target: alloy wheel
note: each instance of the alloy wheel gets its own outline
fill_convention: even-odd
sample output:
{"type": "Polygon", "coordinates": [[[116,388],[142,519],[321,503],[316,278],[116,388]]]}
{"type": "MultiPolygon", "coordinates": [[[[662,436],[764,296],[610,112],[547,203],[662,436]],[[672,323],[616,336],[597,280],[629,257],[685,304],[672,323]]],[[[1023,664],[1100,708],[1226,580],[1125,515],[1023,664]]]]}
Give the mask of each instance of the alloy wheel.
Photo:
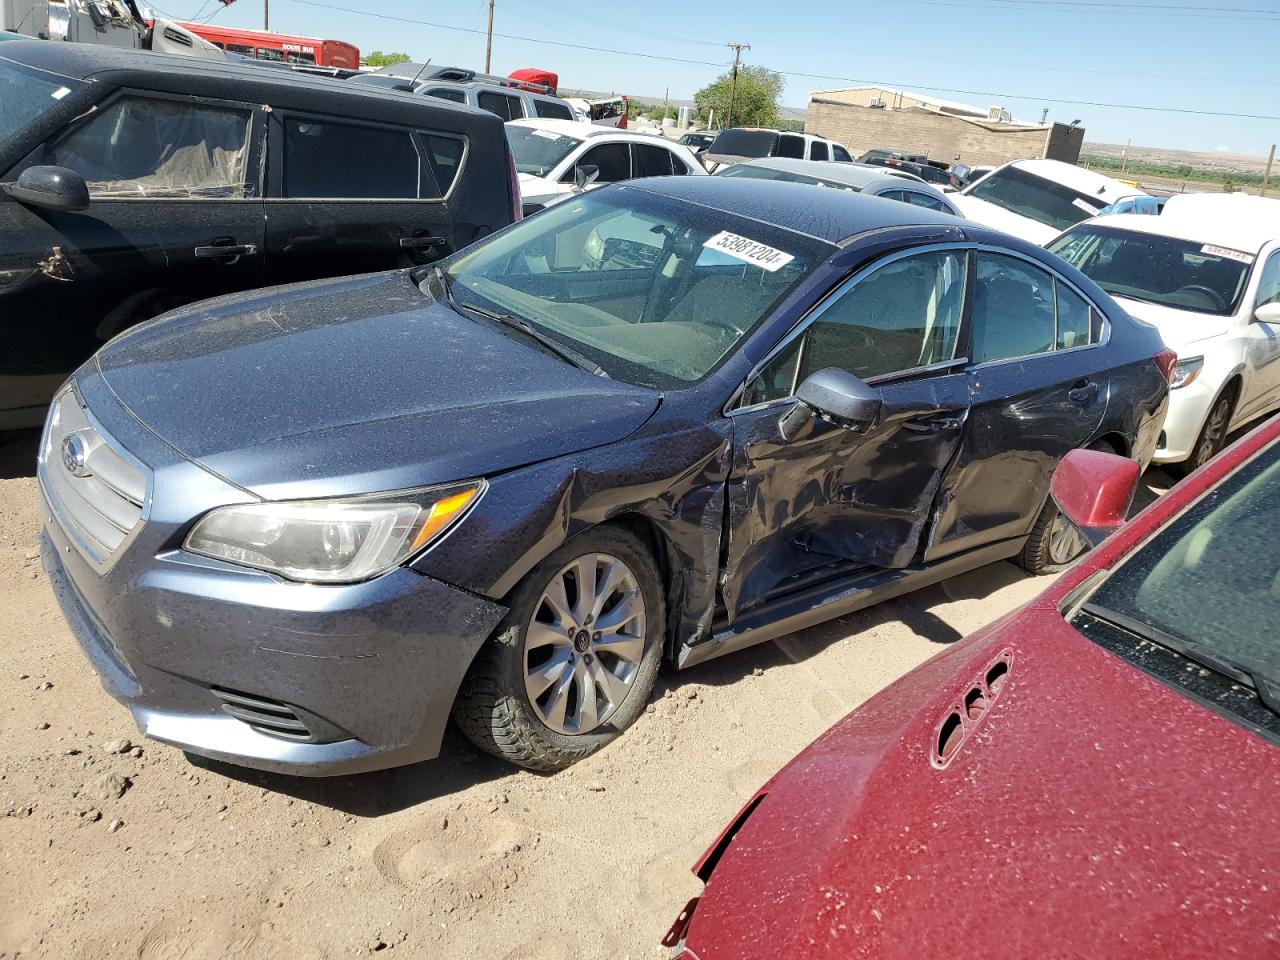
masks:
{"type": "Polygon", "coordinates": [[[644,597],[634,573],[625,562],[607,553],[591,553],[577,558],[561,569],[546,586],[525,632],[524,654],[525,688],[529,701],[546,727],[563,735],[585,735],[605,723],[624,701],[633,686],[644,653],[647,624],[644,597]]]}
{"type": "Polygon", "coordinates": [[[1076,528],[1059,510],[1055,516],[1051,525],[1049,535],[1049,558],[1054,565],[1064,565],[1070,563],[1085,551],[1087,544],[1082,534],[1076,528]]]}
{"type": "Polygon", "coordinates": [[[1226,437],[1230,413],[1230,400],[1224,396],[1215,404],[1205,425],[1200,443],[1195,452],[1195,466],[1198,467],[1209,461],[1217,453],[1226,437]]]}

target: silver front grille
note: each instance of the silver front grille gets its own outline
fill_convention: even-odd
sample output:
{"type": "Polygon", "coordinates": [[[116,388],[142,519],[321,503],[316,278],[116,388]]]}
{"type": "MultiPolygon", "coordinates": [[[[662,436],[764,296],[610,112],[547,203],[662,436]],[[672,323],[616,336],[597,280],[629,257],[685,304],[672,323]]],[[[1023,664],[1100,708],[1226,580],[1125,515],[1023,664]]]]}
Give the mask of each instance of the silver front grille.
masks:
{"type": "Polygon", "coordinates": [[[82,405],[74,389],[66,389],[54,400],[40,452],[39,474],[41,486],[56,519],[87,560],[104,566],[140,524],[147,495],[148,472],[104,431],[82,405]]]}

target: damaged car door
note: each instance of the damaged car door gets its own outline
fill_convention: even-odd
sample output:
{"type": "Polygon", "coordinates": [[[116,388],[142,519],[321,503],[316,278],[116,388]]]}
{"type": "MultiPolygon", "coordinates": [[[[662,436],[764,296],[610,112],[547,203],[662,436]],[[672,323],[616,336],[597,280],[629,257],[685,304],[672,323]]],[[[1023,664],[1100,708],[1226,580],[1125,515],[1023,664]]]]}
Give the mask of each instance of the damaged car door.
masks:
{"type": "Polygon", "coordinates": [[[848,572],[851,567],[902,568],[915,558],[938,486],[959,445],[967,419],[968,394],[961,353],[966,277],[966,253],[953,247],[898,251],[862,269],[833,293],[773,350],[747,383],[737,409],[733,410],[733,459],[721,593],[729,619],[811,578],[848,572]],[[873,419],[854,423],[839,421],[797,398],[815,375],[828,380],[833,369],[858,377],[880,402],[873,419]]]}

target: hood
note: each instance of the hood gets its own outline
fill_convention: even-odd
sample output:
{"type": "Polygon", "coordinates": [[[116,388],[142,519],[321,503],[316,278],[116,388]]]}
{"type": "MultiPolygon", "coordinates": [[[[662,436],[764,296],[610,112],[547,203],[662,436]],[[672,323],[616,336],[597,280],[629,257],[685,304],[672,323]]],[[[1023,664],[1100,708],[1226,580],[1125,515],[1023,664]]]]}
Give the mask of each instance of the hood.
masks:
{"type": "Polygon", "coordinates": [[[1051,608],[1031,608],[1000,629],[988,630],[910,674],[830,730],[776,777],[716,865],[691,922],[687,944],[700,960],[752,957],[918,959],[978,952],[1007,957],[1069,956],[1119,958],[1275,955],[1280,893],[1274,799],[1280,789],[1280,756],[1276,748],[1083,639],[1051,608]],[[1012,653],[1004,688],[943,770],[930,761],[941,722],[1004,649],[1012,653]]]}
{"type": "Polygon", "coordinates": [[[978,223],[1009,234],[1040,246],[1045,245],[1056,237],[1059,231],[1029,218],[1013,213],[987,201],[964,193],[959,193],[948,198],[961,212],[964,217],[978,223]]]}
{"type": "Polygon", "coordinates": [[[518,173],[518,179],[522,202],[527,203],[543,202],[576,193],[576,189],[571,184],[562,184],[544,177],[540,177],[526,173],[518,173]]]}
{"type": "Polygon", "coordinates": [[[657,409],[658,393],[595,376],[545,353],[523,339],[483,325],[420,292],[405,271],[265,290],[200,303],[132,329],[103,348],[96,359],[104,380],[131,414],[179,452],[248,490],[266,498],[343,495],[420,486],[485,475],[616,441],[637,430],[657,409]]]}
{"type": "Polygon", "coordinates": [[[1130,315],[1157,328],[1166,345],[1181,353],[1180,347],[1225,334],[1231,326],[1232,317],[1211,315],[1144,302],[1112,294],[1114,300],[1130,315]]]}

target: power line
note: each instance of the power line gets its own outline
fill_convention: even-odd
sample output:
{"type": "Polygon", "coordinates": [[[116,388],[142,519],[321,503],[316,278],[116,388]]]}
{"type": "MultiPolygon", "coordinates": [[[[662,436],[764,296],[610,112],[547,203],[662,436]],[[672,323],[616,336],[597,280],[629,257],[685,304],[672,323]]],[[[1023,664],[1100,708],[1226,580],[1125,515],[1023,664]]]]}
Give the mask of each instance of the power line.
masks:
{"type": "MultiPolygon", "coordinates": [[[[783,70],[777,70],[783,76],[835,81],[857,85],[871,85],[1001,99],[1015,99],[1065,105],[1084,106],[1198,116],[1209,116],[1233,119],[1280,121],[1280,115],[1271,115],[1109,102],[1041,96],[1034,94],[985,91],[924,85],[912,82],[902,82],[783,70]]],[[[674,57],[631,50],[623,50],[495,32],[494,37],[549,46],[683,64],[724,69],[727,63],[674,57]]],[[[356,10],[315,0],[286,0],[292,3],[378,19],[474,34],[484,35],[486,31],[362,10],[356,10]]]]}
{"type": "MultiPolygon", "coordinates": [[[[1125,5],[1085,2],[1081,0],[1045,0],[1041,3],[1032,4],[1027,0],[928,0],[913,0],[916,6],[1046,13],[1070,13],[1077,14],[1105,10],[1109,16],[1154,16],[1168,19],[1178,17],[1254,22],[1280,22],[1280,10],[1265,10],[1249,8],[1125,5]]],[[[872,0],[879,3],[892,3],[896,0],[872,0]]]]}

